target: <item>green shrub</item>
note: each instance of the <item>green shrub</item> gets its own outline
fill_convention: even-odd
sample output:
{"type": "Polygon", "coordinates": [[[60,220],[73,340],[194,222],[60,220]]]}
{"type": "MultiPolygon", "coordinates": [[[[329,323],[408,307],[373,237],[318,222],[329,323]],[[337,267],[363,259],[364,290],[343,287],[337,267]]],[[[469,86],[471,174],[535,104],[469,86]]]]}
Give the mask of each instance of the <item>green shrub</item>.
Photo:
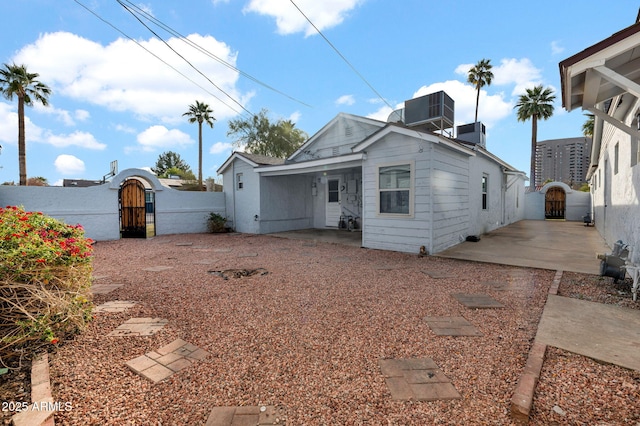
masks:
{"type": "Polygon", "coordinates": [[[224,232],[225,230],[226,218],[212,211],[209,216],[207,222],[209,232],[214,233],[224,232]]]}
{"type": "Polygon", "coordinates": [[[0,359],[2,363],[15,357],[27,355],[46,346],[57,343],[83,329],[91,319],[90,287],[91,283],[93,240],[85,238],[83,229],[80,225],[70,226],[38,212],[28,212],[19,207],[9,206],[0,209],[0,307],[0,359]]]}

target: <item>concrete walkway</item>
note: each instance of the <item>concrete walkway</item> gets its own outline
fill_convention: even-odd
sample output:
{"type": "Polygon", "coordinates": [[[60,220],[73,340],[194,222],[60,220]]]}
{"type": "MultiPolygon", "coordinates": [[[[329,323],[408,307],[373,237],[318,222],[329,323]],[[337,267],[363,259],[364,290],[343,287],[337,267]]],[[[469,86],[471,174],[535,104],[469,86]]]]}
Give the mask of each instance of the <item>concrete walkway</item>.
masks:
{"type": "Polygon", "coordinates": [[[488,233],[481,236],[481,240],[477,242],[464,242],[437,254],[436,256],[465,260],[494,263],[516,266],[555,270],[560,270],[598,275],[600,262],[595,255],[601,253],[612,252],[594,227],[586,227],[581,222],[523,220],[488,233]]]}
{"type": "Polygon", "coordinates": [[[554,295],[549,295],[538,329],[536,340],[544,344],[562,349],[601,361],[640,371],[640,310],[631,309],[618,306],[592,302],[554,295]]]}

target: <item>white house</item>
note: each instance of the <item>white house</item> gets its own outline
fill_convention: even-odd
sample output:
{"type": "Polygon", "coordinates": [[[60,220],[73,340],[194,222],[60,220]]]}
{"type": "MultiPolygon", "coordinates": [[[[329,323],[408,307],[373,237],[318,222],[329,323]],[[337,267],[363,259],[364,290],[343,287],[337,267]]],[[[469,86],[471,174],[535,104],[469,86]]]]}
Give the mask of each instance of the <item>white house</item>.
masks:
{"type": "Polygon", "coordinates": [[[462,241],[469,236],[478,235],[524,218],[524,190],[525,174],[515,169],[487,151],[484,146],[484,126],[480,123],[465,126],[464,136],[455,139],[435,133],[453,126],[453,102],[443,91],[405,102],[406,109],[392,114],[392,120],[404,118],[404,122],[385,122],[343,113],[336,116],[285,161],[235,151],[217,171],[223,178],[228,220],[235,231],[259,234],[301,229],[350,227],[362,233],[362,247],[418,253],[422,246],[430,253],[439,252],[462,241]]]}
{"type": "Polygon", "coordinates": [[[569,111],[581,109],[595,116],[590,168],[587,177],[590,182],[595,225],[610,247],[619,239],[635,248],[632,260],[636,265],[640,263],[640,205],[639,201],[640,187],[640,149],[638,141],[640,137],[640,52],[640,23],[636,23],[561,62],[560,67],[563,107],[569,111]]]}

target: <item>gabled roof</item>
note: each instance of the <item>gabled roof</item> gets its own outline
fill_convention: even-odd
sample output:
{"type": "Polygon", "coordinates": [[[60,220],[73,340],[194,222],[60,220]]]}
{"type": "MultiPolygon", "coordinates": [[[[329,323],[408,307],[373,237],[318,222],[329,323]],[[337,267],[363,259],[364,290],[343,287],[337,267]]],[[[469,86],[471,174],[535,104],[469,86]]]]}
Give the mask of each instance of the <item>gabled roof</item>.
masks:
{"type": "Polygon", "coordinates": [[[217,171],[217,174],[221,174],[232,164],[235,159],[238,159],[244,161],[254,167],[269,165],[277,165],[284,164],[285,159],[272,157],[256,154],[251,154],[243,152],[239,152],[235,151],[230,156],[217,171]]]}
{"type": "Polygon", "coordinates": [[[358,122],[375,126],[382,127],[387,123],[378,120],[341,112],[337,115],[310,138],[299,148],[291,155],[287,159],[287,161],[292,160],[301,153],[309,149],[309,147],[316,143],[319,139],[342,119],[346,119],[354,122],[358,122]]]}
{"type": "Polygon", "coordinates": [[[433,143],[441,144],[447,147],[464,153],[471,156],[473,155],[473,151],[470,149],[448,138],[432,132],[406,127],[405,125],[393,123],[387,123],[385,127],[374,133],[353,147],[352,150],[355,153],[364,152],[367,148],[376,143],[391,133],[399,133],[404,135],[433,143]]]}

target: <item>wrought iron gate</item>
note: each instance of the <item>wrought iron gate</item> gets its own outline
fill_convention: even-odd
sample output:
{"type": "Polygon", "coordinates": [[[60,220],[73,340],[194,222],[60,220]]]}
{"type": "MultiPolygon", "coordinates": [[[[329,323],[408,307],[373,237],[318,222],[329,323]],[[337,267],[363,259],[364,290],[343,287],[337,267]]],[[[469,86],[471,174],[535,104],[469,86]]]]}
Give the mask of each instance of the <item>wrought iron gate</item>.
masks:
{"type": "Polygon", "coordinates": [[[562,188],[558,187],[552,187],[546,192],[545,199],[545,219],[565,219],[566,201],[566,196],[565,192],[562,188]]]}
{"type": "Polygon", "coordinates": [[[121,235],[122,238],[146,238],[146,208],[145,190],[144,185],[138,179],[127,179],[121,186],[119,192],[121,235]]]}

